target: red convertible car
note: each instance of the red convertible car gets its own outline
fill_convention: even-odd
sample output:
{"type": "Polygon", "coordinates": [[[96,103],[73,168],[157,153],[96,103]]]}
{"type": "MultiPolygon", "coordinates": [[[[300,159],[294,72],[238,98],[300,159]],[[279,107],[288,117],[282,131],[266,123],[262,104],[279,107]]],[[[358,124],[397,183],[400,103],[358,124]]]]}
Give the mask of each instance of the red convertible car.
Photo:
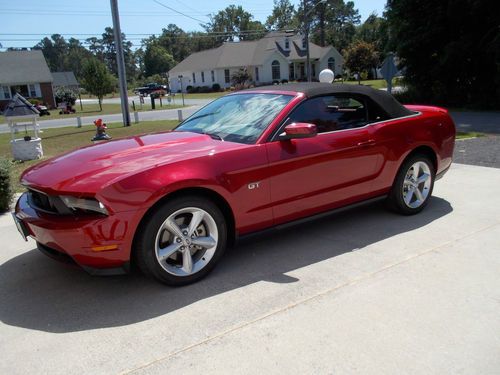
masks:
{"type": "Polygon", "coordinates": [[[387,93],[364,86],[320,83],[301,83],[257,88],[228,95],[215,100],[178,125],[173,131],[125,138],[85,147],[37,164],[24,172],[20,180],[27,190],[18,200],[13,216],[22,235],[34,237],[40,250],[51,257],[76,263],[92,274],[111,274],[129,270],[131,264],[138,266],[144,273],[170,285],[181,285],[196,281],[212,270],[226,248],[240,236],[273,227],[277,227],[353,204],[384,198],[393,209],[405,215],[416,214],[426,206],[432,193],[434,181],[443,175],[451,165],[456,127],[445,109],[427,106],[403,106],[387,93]]]}

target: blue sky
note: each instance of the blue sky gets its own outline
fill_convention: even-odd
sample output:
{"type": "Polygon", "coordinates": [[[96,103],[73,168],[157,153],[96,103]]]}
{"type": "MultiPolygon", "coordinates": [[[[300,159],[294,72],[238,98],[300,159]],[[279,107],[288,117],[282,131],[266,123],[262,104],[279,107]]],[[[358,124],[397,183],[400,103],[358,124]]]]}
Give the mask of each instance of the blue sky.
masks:
{"type": "MultiPolygon", "coordinates": [[[[81,40],[94,35],[100,35],[106,26],[111,26],[110,3],[106,0],[61,1],[49,0],[24,0],[18,4],[11,1],[0,0],[0,42],[4,47],[31,47],[45,35],[56,33],[62,34],[67,37],[73,36],[81,40]],[[20,34],[31,34],[29,35],[7,35],[7,33],[20,34]]],[[[187,31],[203,30],[199,22],[188,17],[183,16],[163,7],[152,0],[118,0],[122,30],[133,43],[138,45],[141,39],[148,35],[161,33],[161,29],[171,22],[187,31]]],[[[209,21],[207,15],[218,11],[231,4],[241,5],[263,23],[271,12],[273,5],[273,0],[254,0],[241,1],[221,0],[157,0],[162,3],[200,21],[209,21]]],[[[373,11],[382,14],[386,0],[355,0],[355,6],[359,11],[364,21],[373,11]]],[[[296,5],[300,0],[292,0],[296,5]]]]}

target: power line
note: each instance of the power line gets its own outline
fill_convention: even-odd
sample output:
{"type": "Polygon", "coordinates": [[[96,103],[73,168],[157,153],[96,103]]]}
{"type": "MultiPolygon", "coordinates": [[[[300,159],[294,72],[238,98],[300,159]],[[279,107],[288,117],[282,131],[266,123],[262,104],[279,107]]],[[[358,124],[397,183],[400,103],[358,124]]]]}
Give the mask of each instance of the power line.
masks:
{"type": "Polygon", "coordinates": [[[157,0],[153,0],[154,2],[163,7],[173,11],[181,15],[196,21],[199,22],[203,23],[201,24],[206,24],[206,22],[190,16],[186,14],[176,10],[175,9],[170,7],[166,5],[165,5],[157,0]]]}

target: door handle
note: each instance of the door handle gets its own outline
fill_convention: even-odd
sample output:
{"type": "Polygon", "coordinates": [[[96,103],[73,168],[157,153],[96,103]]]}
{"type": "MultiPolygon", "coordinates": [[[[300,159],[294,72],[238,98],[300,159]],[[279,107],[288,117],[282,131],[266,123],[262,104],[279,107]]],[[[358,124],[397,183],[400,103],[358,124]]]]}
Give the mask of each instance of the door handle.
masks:
{"type": "Polygon", "coordinates": [[[365,147],[374,146],[376,144],[375,140],[371,139],[366,141],[360,142],[356,145],[360,147],[365,147]]]}

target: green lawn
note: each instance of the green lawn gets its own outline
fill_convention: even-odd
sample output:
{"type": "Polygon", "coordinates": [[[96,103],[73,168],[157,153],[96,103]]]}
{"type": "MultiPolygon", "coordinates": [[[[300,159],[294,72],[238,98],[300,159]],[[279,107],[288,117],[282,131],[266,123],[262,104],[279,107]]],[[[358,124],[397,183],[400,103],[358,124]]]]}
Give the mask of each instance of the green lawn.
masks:
{"type": "MultiPolygon", "coordinates": [[[[200,93],[186,94],[183,96],[187,99],[214,99],[225,95],[230,93],[230,91],[226,91],[224,92],[200,93]]],[[[181,94],[177,93],[176,95],[175,93],[175,98],[176,102],[180,102],[178,100],[182,98],[181,94]]]]}
{"type": "Polygon", "coordinates": [[[456,139],[464,139],[482,137],[486,135],[484,133],[476,132],[462,132],[460,131],[456,133],[456,139]]]}
{"type": "MultiPolygon", "coordinates": [[[[71,127],[47,129],[41,134],[44,156],[42,159],[23,162],[17,161],[13,163],[13,182],[15,191],[23,191],[22,186],[18,183],[20,174],[27,168],[44,160],[50,157],[58,155],[70,150],[91,144],[91,139],[95,134],[95,125],[88,125],[80,128],[71,127]]],[[[108,124],[108,132],[114,139],[129,136],[147,133],[158,132],[172,129],[179,122],[174,120],[168,120],[164,121],[152,121],[135,124],[129,127],[125,127],[120,123],[116,123],[108,124]]],[[[10,134],[0,134],[0,156],[11,160],[10,139],[10,134]]]]}
{"type": "MultiPolygon", "coordinates": [[[[50,110],[51,116],[43,116],[39,118],[40,120],[59,119],[79,117],[92,116],[121,113],[121,104],[110,104],[106,103],[102,105],[102,111],[100,111],[98,103],[92,104],[83,104],[83,109],[82,111],[78,102],[73,108],[77,111],[73,114],[60,114],[58,109],[50,110]]],[[[165,100],[161,107],[159,101],[156,101],[156,110],[173,109],[182,107],[180,100],[174,105],[167,105],[165,100]]],[[[151,101],[146,101],[141,110],[139,103],[136,104],[136,111],[147,111],[151,110],[151,101]]],[[[4,116],[0,116],[0,123],[7,123],[7,122],[4,116]]],[[[131,113],[133,110],[132,106],[130,106],[131,113]]]]}

